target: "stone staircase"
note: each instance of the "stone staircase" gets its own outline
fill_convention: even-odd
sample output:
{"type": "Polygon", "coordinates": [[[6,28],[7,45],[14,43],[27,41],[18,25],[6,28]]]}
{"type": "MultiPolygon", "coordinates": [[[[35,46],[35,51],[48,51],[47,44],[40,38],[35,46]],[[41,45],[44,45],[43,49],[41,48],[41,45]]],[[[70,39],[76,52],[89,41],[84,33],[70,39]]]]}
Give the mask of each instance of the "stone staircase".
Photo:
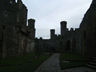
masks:
{"type": "Polygon", "coordinates": [[[90,68],[96,69],[96,57],[92,57],[92,59],[91,57],[88,63],[87,66],[90,68]]]}

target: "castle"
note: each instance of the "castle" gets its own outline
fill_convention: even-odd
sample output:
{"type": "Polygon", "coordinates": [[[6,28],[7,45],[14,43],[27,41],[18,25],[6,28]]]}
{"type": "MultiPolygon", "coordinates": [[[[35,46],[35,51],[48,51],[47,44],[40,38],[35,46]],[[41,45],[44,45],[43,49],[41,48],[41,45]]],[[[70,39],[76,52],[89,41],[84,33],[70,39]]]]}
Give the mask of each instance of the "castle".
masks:
{"type": "Polygon", "coordinates": [[[96,20],[96,10],[95,12],[96,5],[96,1],[94,0],[93,0],[91,5],[90,7],[84,16],[84,17],[80,25],[80,28],[76,29],[71,28],[69,31],[67,27],[67,22],[65,21],[61,21],[60,23],[61,29],[61,33],[60,35],[56,35],[55,32],[55,30],[53,29],[50,30],[50,35],[51,39],[45,39],[39,38],[41,39],[35,39],[35,20],[33,19],[29,19],[27,25],[27,11],[28,11],[26,7],[23,3],[22,0],[17,0],[17,2],[14,0],[1,0],[0,3],[0,57],[3,58],[10,56],[14,56],[23,55],[30,52],[34,51],[34,49],[43,52],[41,51],[56,52],[71,52],[80,54],[87,57],[96,57],[96,52],[95,54],[96,48],[96,43],[95,45],[96,37],[96,23],[95,18],[96,20]]]}
{"type": "Polygon", "coordinates": [[[35,43],[34,41],[35,37],[35,20],[33,19],[29,19],[28,22],[28,26],[27,23],[27,11],[28,11],[26,7],[23,3],[22,0],[17,0],[17,2],[14,0],[1,0],[0,3],[0,57],[3,58],[10,56],[14,56],[23,55],[30,52],[34,49],[35,43]]]}
{"type": "Polygon", "coordinates": [[[40,50],[42,51],[46,51],[59,52],[68,52],[77,53],[81,55],[85,56],[89,58],[92,57],[96,57],[96,43],[95,45],[96,41],[95,43],[96,39],[96,19],[95,21],[96,17],[96,0],[93,0],[91,5],[90,7],[84,16],[84,17],[80,25],[80,28],[75,29],[71,28],[71,30],[68,30],[67,26],[67,22],[65,21],[61,21],[60,23],[61,29],[61,33],[60,35],[56,35],[55,32],[55,30],[53,29],[50,30],[50,35],[51,39],[43,39],[41,38],[37,40],[38,45],[40,50]]]}
{"type": "Polygon", "coordinates": [[[79,40],[79,36],[80,38],[79,33],[80,33],[79,28],[74,30],[72,27],[70,30],[67,28],[67,22],[65,21],[61,21],[60,23],[61,29],[60,27],[61,31],[61,34],[60,35],[56,35],[55,33],[55,29],[51,29],[50,32],[50,39],[43,39],[41,38],[37,40],[38,42],[37,41],[38,47],[41,49],[38,49],[42,51],[53,52],[72,52],[81,54],[81,49],[79,43],[80,45],[79,40]]]}

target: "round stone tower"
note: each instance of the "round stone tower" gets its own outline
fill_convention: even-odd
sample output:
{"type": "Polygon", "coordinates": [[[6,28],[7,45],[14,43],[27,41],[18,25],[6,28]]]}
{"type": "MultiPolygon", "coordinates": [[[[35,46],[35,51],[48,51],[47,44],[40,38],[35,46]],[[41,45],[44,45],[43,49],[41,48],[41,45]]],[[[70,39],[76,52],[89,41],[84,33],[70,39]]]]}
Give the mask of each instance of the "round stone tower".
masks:
{"type": "Polygon", "coordinates": [[[66,21],[62,21],[60,22],[61,26],[61,35],[64,35],[67,29],[67,22],[66,21]]]}

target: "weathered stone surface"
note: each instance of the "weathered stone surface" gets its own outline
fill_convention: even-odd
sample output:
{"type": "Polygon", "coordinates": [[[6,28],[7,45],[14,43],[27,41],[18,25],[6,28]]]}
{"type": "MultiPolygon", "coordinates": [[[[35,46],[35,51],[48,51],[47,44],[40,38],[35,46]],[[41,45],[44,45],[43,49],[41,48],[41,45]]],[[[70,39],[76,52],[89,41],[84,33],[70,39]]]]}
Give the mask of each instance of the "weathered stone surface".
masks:
{"type": "Polygon", "coordinates": [[[36,71],[33,72],[59,72],[60,68],[59,63],[59,55],[61,54],[55,54],[53,55],[47,60],[42,64],[41,65],[36,71]]]}
{"type": "Polygon", "coordinates": [[[33,23],[36,23],[34,22],[30,22],[30,24],[28,27],[27,24],[27,9],[25,5],[23,4],[22,0],[17,0],[17,2],[14,0],[1,0],[0,3],[0,56],[2,57],[11,56],[22,55],[32,50],[34,46],[32,45],[34,45],[35,31],[35,27],[31,27],[31,23],[33,26],[33,23]],[[30,34],[29,32],[30,30],[30,34]],[[28,28],[29,27],[31,28],[28,28]]]}

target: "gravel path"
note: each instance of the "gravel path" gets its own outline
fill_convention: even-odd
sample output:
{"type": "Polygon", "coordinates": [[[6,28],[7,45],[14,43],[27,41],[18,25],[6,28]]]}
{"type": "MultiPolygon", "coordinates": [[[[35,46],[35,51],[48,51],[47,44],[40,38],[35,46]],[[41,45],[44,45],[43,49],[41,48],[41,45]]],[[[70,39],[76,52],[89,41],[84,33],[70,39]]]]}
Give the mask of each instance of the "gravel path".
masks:
{"type": "Polygon", "coordinates": [[[60,68],[59,63],[59,58],[60,54],[56,53],[53,55],[40,66],[35,72],[59,72],[60,68]]]}

